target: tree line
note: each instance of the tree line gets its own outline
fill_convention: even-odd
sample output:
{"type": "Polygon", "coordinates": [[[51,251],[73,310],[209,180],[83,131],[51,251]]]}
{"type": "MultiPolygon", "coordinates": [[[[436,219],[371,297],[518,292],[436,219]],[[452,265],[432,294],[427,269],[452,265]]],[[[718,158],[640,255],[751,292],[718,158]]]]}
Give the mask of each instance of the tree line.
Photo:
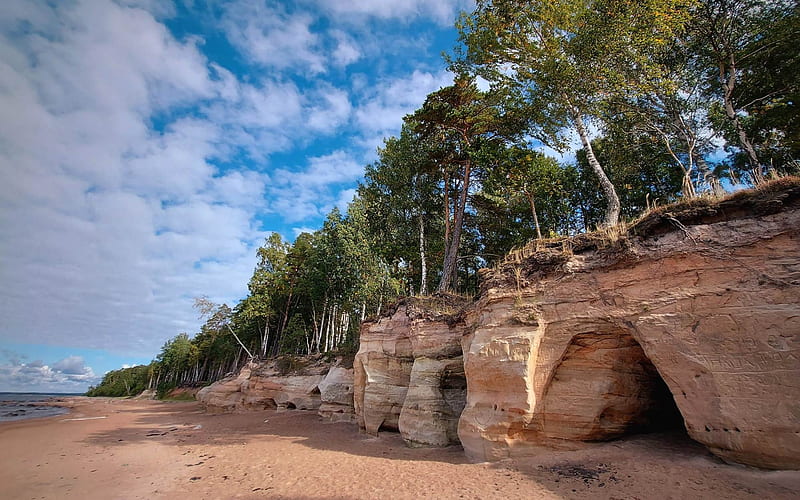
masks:
{"type": "Polygon", "coordinates": [[[332,209],[320,230],[287,241],[274,232],[259,249],[248,295],[232,308],[200,298],[195,303],[206,322],[192,338],[184,333],[167,342],[151,365],[129,380],[113,371],[101,385],[126,389],[208,383],[236,370],[247,360],[287,354],[350,353],[357,349],[359,324],[366,318],[380,313],[399,296],[444,293],[474,294],[478,288],[477,271],[532,239],[573,235],[637,216],[650,207],[696,196],[718,196],[735,186],[757,185],[767,178],[800,172],[800,118],[797,112],[800,83],[800,53],[794,44],[800,34],[797,2],[777,0],[546,0],[540,1],[478,0],[475,10],[458,18],[459,44],[446,58],[455,77],[453,84],[429,94],[420,108],[405,117],[399,135],[385,139],[345,213],[332,209]],[[574,160],[558,160],[542,151],[566,152],[575,150],[574,160]]]}

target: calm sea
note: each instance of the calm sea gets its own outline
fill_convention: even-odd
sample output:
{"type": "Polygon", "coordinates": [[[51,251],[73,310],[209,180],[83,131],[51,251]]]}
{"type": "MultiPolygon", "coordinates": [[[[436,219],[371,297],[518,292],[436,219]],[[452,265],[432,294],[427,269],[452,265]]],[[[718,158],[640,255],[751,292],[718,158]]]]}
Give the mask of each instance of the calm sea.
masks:
{"type": "Polygon", "coordinates": [[[28,393],[20,393],[0,392],[0,422],[11,421],[52,416],[68,413],[69,409],[53,406],[44,406],[36,404],[56,398],[72,396],[78,396],[83,394],[28,393]]]}

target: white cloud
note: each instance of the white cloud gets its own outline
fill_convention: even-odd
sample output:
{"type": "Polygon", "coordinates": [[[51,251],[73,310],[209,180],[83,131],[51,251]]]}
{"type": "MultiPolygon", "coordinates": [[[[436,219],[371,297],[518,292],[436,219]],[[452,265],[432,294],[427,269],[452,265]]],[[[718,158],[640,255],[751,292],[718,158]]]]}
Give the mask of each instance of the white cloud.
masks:
{"type": "Polygon", "coordinates": [[[115,0],[118,4],[130,7],[137,7],[151,13],[158,18],[168,18],[174,16],[176,11],[173,3],[160,0],[115,0]]]}
{"type": "Polygon", "coordinates": [[[344,151],[337,151],[328,155],[309,159],[309,164],[304,170],[294,171],[283,169],[277,170],[273,176],[273,183],[268,190],[272,202],[270,207],[273,211],[280,212],[288,222],[299,222],[311,217],[322,217],[340,201],[339,190],[344,186],[351,185],[363,175],[363,164],[350,154],[344,151]]]}
{"type": "Polygon", "coordinates": [[[238,1],[227,4],[223,24],[227,36],[231,43],[250,58],[262,64],[276,69],[301,68],[310,74],[322,73],[326,70],[324,57],[318,52],[321,42],[319,36],[311,31],[311,25],[314,21],[313,17],[306,13],[289,14],[282,6],[268,6],[259,1],[238,1]]]}
{"type": "Polygon", "coordinates": [[[353,200],[357,192],[358,191],[354,188],[342,190],[339,194],[338,199],[335,204],[336,208],[337,206],[341,212],[344,213],[347,211],[348,206],[353,200]]]}
{"type": "Polygon", "coordinates": [[[140,142],[135,149],[132,146],[120,166],[120,187],[138,193],[147,193],[148,197],[173,200],[185,200],[204,188],[215,169],[205,160],[214,156],[216,152],[215,142],[219,139],[220,132],[217,127],[207,122],[195,119],[183,119],[170,125],[167,131],[162,135],[156,135],[145,141],[140,142]]]}
{"type": "MultiPolygon", "coordinates": [[[[363,170],[365,150],[373,150],[383,136],[399,132],[403,116],[420,106],[427,94],[452,81],[450,73],[418,70],[407,75],[371,81],[384,67],[347,83],[332,77],[326,83],[309,77],[345,73],[340,69],[376,56],[385,48],[361,31],[322,30],[319,13],[244,1],[225,4],[222,29],[254,70],[244,77],[205,57],[200,38],[176,39],[160,20],[175,14],[168,4],[147,0],[78,0],[67,2],[5,0],[0,18],[0,230],[0,282],[11,285],[0,288],[0,340],[94,348],[150,357],[166,339],[181,331],[194,332],[199,324],[191,305],[193,295],[209,294],[212,300],[231,303],[243,295],[255,261],[254,252],[265,236],[259,216],[275,212],[292,225],[309,226],[337,205],[344,209],[363,170]],[[290,151],[298,145],[309,146],[314,155],[305,161],[281,160],[288,167],[275,169],[273,153],[290,151]],[[327,149],[318,145],[319,139],[337,141],[356,126],[355,138],[327,149]]],[[[349,19],[330,19],[332,25],[346,25],[361,15],[382,19],[427,16],[443,20],[445,9],[454,14],[454,1],[442,2],[357,3],[325,2],[327,11],[349,19]]],[[[46,367],[19,361],[15,373],[46,367]]],[[[61,366],[78,361],[67,357],[61,366]]]]}
{"type": "Polygon", "coordinates": [[[307,126],[313,130],[325,133],[330,133],[346,123],[350,116],[352,111],[352,106],[350,102],[348,93],[336,88],[331,87],[320,89],[313,105],[309,111],[309,116],[306,122],[307,126]]]}
{"type": "Polygon", "coordinates": [[[271,153],[287,150],[297,142],[322,134],[334,134],[349,121],[353,109],[348,92],[322,81],[301,91],[294,83],[287,81],[283,82],[266,78],[257,84],[240,82],[224,68],[215,67],[214,71],[217,76],[220,88],[220,95],[226,97],[208,105],[204,110],[210,121],[222,128],[227,142],[235,142],[253,157],[262,160],[271,153]]]}
{"type": "Polygon", "coordinates": [[[60,372],[66,375],[69,375],[85,377],[87,374],[92,372],[91,368],[84,366],[84,360],[82,357],[73,355],[63,359],[53,364],[53,370],[60,372]]]}
{"type": "Polygon", "coordinates": [[[354,40],[348,35],[342,31],[338,30],[334,30],[331,34],[336,43],[336,47],[334,50],[332,55],[335,65],[341,67],[345,67],[357,61],[362,57],[362,53],[354,40]]]}
{"type": "MultiPolygon", "coordinates": [[[[88,0],[32,7],[25,2],[9,2],[16,19],[41,20],[52,30],[47,36],[15,31],[16,21],[0,24],[0,109],[4,109],[0,123],[0,254],[0,282],[12,284],[2,292],[0,339],[47,344],[61,344],[149,355],[178,331],[196,331],[197,318],[191,308],[191,296],[214,293],[216,300],[230,302],[243,295],[253,264],[253,250],[263,238],[252,217],[261,205],[268,176],[243,169],[223,173],[213,163],[215,159],[228,160],[235,149],[254,145],[270,130],[301,114],[296,88],[285,84],[243,85],[221,70],[212,72],[193,41],[178,41],[146,11],[101,0],[88,0]],[[183,118],[168,118],[188,106],[218,112],[228,119],[216,124],[201,115],[183,112],[183,118]],[[168,124],[162,133],[150,128],[151,119],[164,115],[168,124]],[[47,25],[50,18],[61,20],[47,25]]],[[[44,378],[50,372],[31,364],[13,369],[17,375],[38,368],[44,378]]]]}
{"type": "Polygon", "coordinates": [[[96,376],[91,367],[85,365],[83,358],[79,356],[70,356],[49,366],[40,360],[31,361],[26,363],[15,359],[10,359],[0,365],[0,378],[3,390],[18,392],[84,392],[90,385],[99,383],[100,378],[96,376]]]}
{"type": "Polygon", "coordinates": [[[356,0],[340,1],[314,0],[320,8],[325,10],[338,17],[367,16],[382,19],[399,19],[405,21],[418,17],[427,17],[442,25],[449,25],[453,24],[459,11],[474,9],[474,0],[395,0],[388,2],[380,2],[372,0],[356,0]]]}
{"type": "Polygon", "coordinates": [[[302,227],[293,227],[292,230],[293,236],[296,237],[303,233],[313,233],[319,229],[320,228],[302,227]]]}
{"type": "Polygon", "coordinates": [[[391,135],[397,134],[401,127],[403,117],[421,106],[428,94],[452,83],[453,75],[445,70],[435,73],[420,71],[416,70],[410,75],[380,82],[374,86],[360,103],[355,112],[355,117],[360,129],[366,147],[373,149],[380,145],[382,138],[391,135]]]}

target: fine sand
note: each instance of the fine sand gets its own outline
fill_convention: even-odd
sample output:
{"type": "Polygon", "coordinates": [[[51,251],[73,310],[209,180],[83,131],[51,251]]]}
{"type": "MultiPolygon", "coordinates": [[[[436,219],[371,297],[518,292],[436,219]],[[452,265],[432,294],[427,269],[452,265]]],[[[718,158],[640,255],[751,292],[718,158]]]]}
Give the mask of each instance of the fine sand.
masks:
{"type": "Polygon", "coordinates": [[[244,498],[386,499],[423,498],[447,499],[570,498],[581,499],[724,498],[787,499],[800,497],[800,471],[766,471],[722,463],[688,438],[677,434],[646,435],[590,446],[579,451],[548,451],[533,458],[510,460],[489,464],[470,464],[459,447],[443,449],[408,449],[396,433],[381,433],[377,439],[360,433],[355,425],[323,423],[314,413],[301,411],[266,411],[232,415],[206,415],[197,403],[71,398],[64,405],[72,407],[70,414],[42,419],[0,424],[0,499],[116,499],[187,498],[196,499],[244,498]]]}

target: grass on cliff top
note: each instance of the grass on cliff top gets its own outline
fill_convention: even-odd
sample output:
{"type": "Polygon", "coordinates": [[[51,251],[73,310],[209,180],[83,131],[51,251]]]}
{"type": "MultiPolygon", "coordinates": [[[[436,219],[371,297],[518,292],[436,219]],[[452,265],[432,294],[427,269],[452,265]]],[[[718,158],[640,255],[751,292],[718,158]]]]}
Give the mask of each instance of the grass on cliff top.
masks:
{"type": "Polygon", "coordinates": [[[621,240],[630,236],[646,237],[651,235],[680,230],[687,226],[776,213],[800,201],[800,177],[789,176],[765,183],[755,188],[735,192],[723,197],[705,196],[681,200],[674,203],[649,210],[631,222],[624,221],[613,227],[602,227],[592,232],[566,237],[533,240],[520,249],[512,250],[500,264],[517,263],[539,252],[561,251],[566,254],[587,249],[600,249],[614,247],[621,240]]]}
{"type": "Polygon", "coordinates": [[[687,226],[712,223],[735,219],[767,215],[780,212],[788,207],[800,204],[800,177],[789,176],[764,183],[757,187],[732,193],[723,197],[705,196],[682,200],[675,203],[651,209],[631,222],[624,221],[613,227],[602,227],[593,232],[570,236],[533,240],[524,246],[513,250],[494,267],[496,271],[511,265],[515,266],[524,263],[532,263],[545,269],[561,264],[574,254],[590,250],[624,250],[626,241],[633,236],[643,238],[654,235],[677,231],[685,231],[687,226]]]}
{"type": "Polygon", "coordinates": [[[434,292],[433,294],[402,297],[392,304],[384,309],[379,316],[370,317],[365,321],[370,322],[394,315],[399,308],[405,306],[410,317],[415,318],[425,318],[437,321],[444,321],[449,323],[458,320],[463,312],[474,300],[474,296],[458,294],[449,292],[434,292]]]}

